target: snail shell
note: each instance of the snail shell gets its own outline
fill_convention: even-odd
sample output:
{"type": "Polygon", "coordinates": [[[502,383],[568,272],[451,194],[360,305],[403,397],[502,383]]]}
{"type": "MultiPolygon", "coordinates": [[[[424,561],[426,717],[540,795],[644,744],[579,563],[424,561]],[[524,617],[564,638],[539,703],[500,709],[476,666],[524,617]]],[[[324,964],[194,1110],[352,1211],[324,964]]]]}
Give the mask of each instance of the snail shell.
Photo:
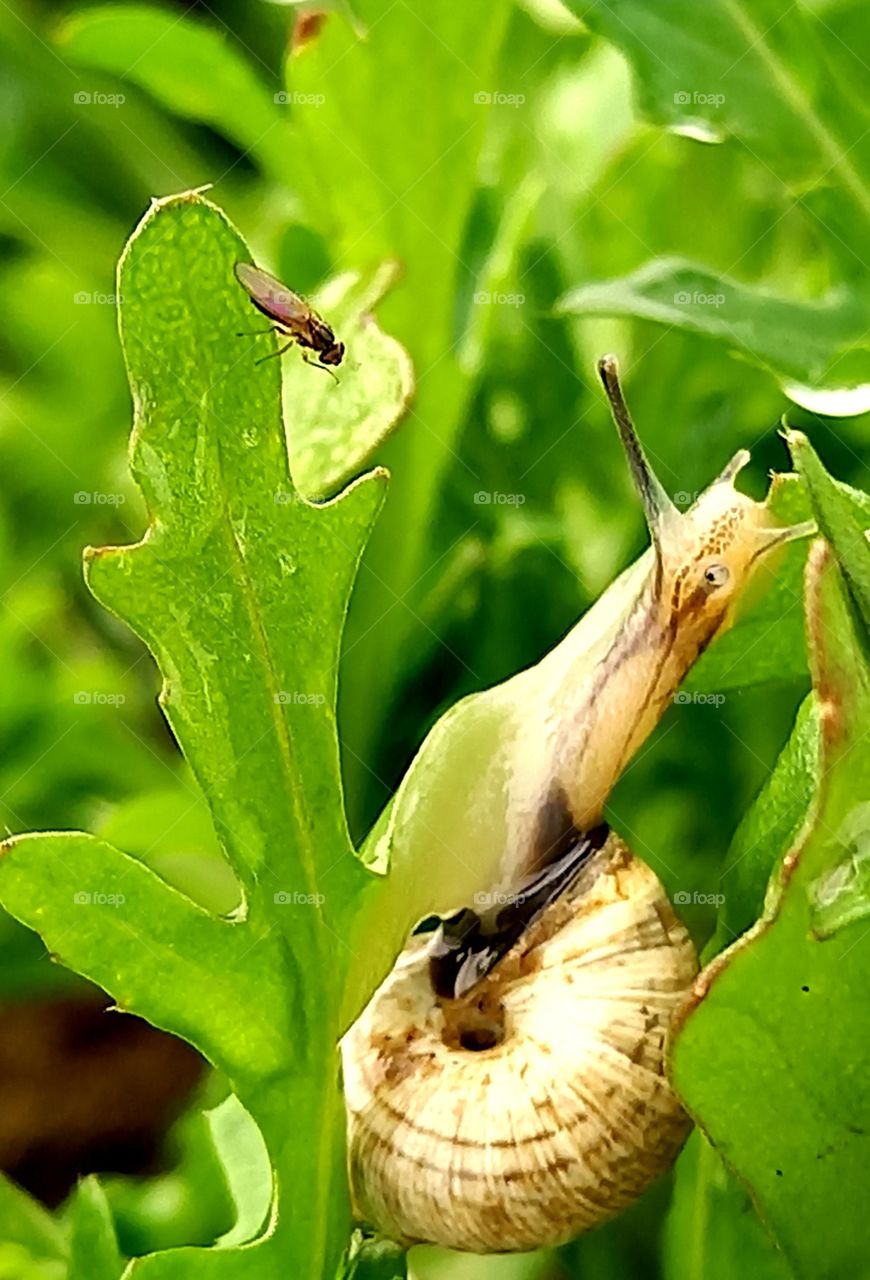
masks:
{"type": "Polygon", "coordinates": [[[415,936],[342,1043],[351,1183],[359,1216],[403,1242],[430,1242],[472,1252],[527,1250],[564,1241],[612,1216],[638,1196],[673,1160],[691,1126],[663,1073],[670,1024],[698,969],[694,948],[654,873],[612,833],[567,892],[550,905],[485,979],[460,1000],[437,997],[431,982],[427,939],[415,936]]]}

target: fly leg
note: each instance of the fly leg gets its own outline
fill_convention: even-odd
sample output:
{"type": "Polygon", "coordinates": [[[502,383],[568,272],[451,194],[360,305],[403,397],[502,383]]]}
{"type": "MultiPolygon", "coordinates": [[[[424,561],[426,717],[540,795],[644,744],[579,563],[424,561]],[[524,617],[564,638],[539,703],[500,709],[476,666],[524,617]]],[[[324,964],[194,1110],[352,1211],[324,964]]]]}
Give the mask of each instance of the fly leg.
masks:
{"type": "MultiPolygon", "coordinates": [[[[281,347],[276,351],[270,353],[265,356],[260,358],[254,362],[257,365],[271,358],[280,357],[294,345],[296,339],[292,338],[282,347],[281,347]]],[[[276,332],[280,332],[278,329],[276,332]]]]}
{"type": "Polygon", "coordinates": [[[332,370],[327,366],[317,361],[308,358],[304,351],[302,353],[302,357],[306,364],[316,368],[320,369],[328,374],[332,377],[336,385],[340,385],[340,381],[332,370]]]}

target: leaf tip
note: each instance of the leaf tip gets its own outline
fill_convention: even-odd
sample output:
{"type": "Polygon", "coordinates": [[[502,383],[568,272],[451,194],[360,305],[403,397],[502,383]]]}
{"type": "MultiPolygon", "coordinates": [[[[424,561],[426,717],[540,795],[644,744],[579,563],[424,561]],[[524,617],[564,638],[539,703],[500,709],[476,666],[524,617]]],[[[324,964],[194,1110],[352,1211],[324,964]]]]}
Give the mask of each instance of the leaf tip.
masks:
{"type": "Polygon", "coordinates": [[[213,189],[214,184],[210,182],[181,192],[174,193],[164,197],[152,196],[150,200],[150,210],[157,210],[174,204],[193,203],[211,203],[199,200],[202,194],[213,189]]]}

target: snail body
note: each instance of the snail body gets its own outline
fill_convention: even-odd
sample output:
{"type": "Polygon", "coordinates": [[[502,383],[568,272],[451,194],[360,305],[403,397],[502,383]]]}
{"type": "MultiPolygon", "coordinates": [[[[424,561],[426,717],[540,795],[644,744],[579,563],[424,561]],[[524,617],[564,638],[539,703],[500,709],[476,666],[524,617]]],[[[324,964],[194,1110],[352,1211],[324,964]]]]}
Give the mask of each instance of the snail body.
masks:
{"type": "Polygon", "coordinates": [[[648,465],[621,394],[615,358],[605,356],[598,367],[650,527],[652,548],[537,666],[479,697],[477,717],[453,742],[460,768],[450,758],[448,731],[436,726],[417,758],[430,771],[411,805],[402,792],[373,835],[373,864],[385,850],[394,858],[378,913],[388,928],[391,899],[401,922],[422,876],[431,875],[429,848],[456,859],[451,898],[426,904],[446,918],[435,936],[415,935],[342,1041],[351,1185],[359,1216],[404,1242],[425,1241],[478,1252],[532,1249],[565,1240],[617,1213],[673,1161],[689,1125],[664,1073],[670,1024],[697,971],[694,949],[659,880],[601,820],[608,794],[700,653],[729,620],[733,605],[762,554],[811,528],[770,526],[765,507],[735,490],[732,481],[749,456],[742,450],[686,514],[676,510],[648,465]],[[461,766],[487,716],[501,730],[488,756],[461,766]]]}

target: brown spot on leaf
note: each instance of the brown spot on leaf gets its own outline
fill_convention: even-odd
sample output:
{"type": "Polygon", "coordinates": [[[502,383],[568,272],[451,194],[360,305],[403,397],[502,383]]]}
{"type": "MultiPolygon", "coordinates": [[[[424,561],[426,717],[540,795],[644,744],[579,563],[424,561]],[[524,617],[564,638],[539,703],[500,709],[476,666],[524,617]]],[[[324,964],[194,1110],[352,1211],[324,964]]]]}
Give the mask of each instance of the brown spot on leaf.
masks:
{"type": "Polygon", "coordinates": [[[315,40],[319,35],[328,16],[325,10],[315,10],[300,13],[293,29],[291,50],[294,54],[300,51],[315,40]]]}

